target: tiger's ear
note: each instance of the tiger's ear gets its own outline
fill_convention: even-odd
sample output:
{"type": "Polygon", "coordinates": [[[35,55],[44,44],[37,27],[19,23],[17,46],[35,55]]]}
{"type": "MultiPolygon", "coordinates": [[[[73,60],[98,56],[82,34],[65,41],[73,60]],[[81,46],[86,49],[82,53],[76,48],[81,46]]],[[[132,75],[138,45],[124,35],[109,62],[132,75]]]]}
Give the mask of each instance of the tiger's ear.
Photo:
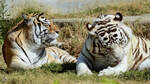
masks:
{"type": "Polygon", "coordinates": [[[38,17],[42,16],[43,15],[45,14],[43,12],[39,14],[38,17]]]}
{"type": "Polygon", "coordinates": [[[25,23],[29,22],[28,21],[28,15],[23,13],[22,14],[22,18],[23,18],[25,23]]]}
{"type": "Polygon", "coordinates": [[[22,13],[22,17],[24,20],[28,19],[27,14],[22,13]]]}
{"type": "Polygon", "coordinates": [[[122,21],[123,17],[121,13],[117,12],[115,15],[115,16],[114,20],[117,21],[122,21]]]}
{"type": "Polygon", "coordinates": [[[87,22],[86,27],[90,32],[92,29],[92,25],[89,23],[88,24],[87,22]]]}

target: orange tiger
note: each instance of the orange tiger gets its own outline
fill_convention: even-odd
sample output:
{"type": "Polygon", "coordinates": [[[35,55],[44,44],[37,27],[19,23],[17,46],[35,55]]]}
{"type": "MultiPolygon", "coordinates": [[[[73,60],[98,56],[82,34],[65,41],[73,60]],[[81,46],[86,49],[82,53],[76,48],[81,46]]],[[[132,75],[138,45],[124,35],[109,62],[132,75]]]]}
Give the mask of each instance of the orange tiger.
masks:
{"type": "Polygon", "coordinates": [[[63,50],[56,47],[61,45],[61,42],[58,42],[57,39],[59,35],[59,32],[55,30],[57,29],[55,27],[50,20],[47,19],[44,15],[44,13],[38,14],[33,13],[29,14],[22,14],[23,20],[19,22],[16,26],[9,30],[4,41],[3,48],[2,46],[3,56],[8,68],[17,69],[30,69],[42,66],[43,64],[52,63],[52,62],[57,63],[74,63],[78,60],[76,58],[70,55],[70,54],[63,50]]]}

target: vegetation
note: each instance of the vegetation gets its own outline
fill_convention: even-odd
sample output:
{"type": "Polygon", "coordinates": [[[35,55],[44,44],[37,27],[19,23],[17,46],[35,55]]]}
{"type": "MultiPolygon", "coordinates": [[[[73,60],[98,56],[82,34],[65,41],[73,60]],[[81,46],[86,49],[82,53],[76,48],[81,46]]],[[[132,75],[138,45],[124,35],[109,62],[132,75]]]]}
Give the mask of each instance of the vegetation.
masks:
{"type": "Polygon", "coordinates": [[[80,18],[87,17],[96,17],[101,14],[113,14],[117,12],[121,12],[122,14],[126,16],[127,15],[139,15],[143,14],[150,13],[150,2],[147,1],[149,0],[133,0],[132,3],[121,3],[118,5],[117,3],[116,5],[112,4],[108,4],[107,7],[105,4],[104,6],[100,5],[96,6],[97,7],[90,8],[86,10],[81,11],[77,13],[72,13],[65,15],[55,14],[57,15],[51,15],[52,17],[57,16],[54,18],[65,18],[63,17],[68,18],[73,18],[78,17],[78,18],[82,17],[80,18]]]}
{"type": "MultiPolygon", "coordinates": [[[[0,52],[0,84],[101,84],[144,84],[150,84],[150,72],[149,70],[139,71],[131,71],[127,72],[115,77],[114,76],[104,77],[97,77],[98,72],[94,72],[94,75],[90,76],[83,76],[79,77],[76,75],[75,68],[75,64],[62,64],[64,65],[58,64],[53,64],[45,65],[40,68],[31,70],[22,70],[8,73],[6,66],[2,57],[2,52],[0,52]]],[[[62,15],[57,14],[53,15],[49,15],[49,18],[59,18],[86,17],[95,17],[100,14],[102,13],[106,13],[111,14],[119,11],[120,12],[124,14],[122,15],[138,15],[148,13],[150,12],[150,3],[145,0],[137,0],[137,1],[130,4],[125,4],[115,5],[101,6],[74,14],[62,15]]],[[[82,22],[80,23],[67,23],[59,24],[55,23],[60,30],[61,31],[60,35],[59,40],[65,43],[63,47],[61,47],[72,55],[76,57],[78,57],[79,54],[81,49],[82,49],[82,45],[87,35],[87,31],[85,27],[86,23],[82,22]]],[[[0,31],[1,29],[0,36],[0,42],[2,45],[4,37],[6,34],[7,30],[16,24],[22,19],[20,13],[20,16],[15,19],[7,20],[4,17],[5,12],[4,9],[5,5],[1,2],[0,11],[0,31]]],[[[132,28],[133,31],[136,35],[141,36],[146,38],[150,38],[150,24],[139,24],[135,22],[135,23],[132,24],[128,23],[127,25],[132,28]]],[[[40,12],[38,9],[38,11],[34,9],[30,8],[32,9],[25,9],[24,13],[39,12],[40,12]]],[[[1,50],[1,45],[0,48],[1,50]]]]}
{"type": "Polygon", "coordinates": [[[7,22],[4,17],[6,12],[5,10],[4,12],[5,4],[4,6],[5,1],[3,0],[1,0],[0,3],[0,32],[1,30],[0,35],[0,43],[4,42],[3,41],[3,36],[2,36],[6,30],[5,30],[7,27],[6,22],[7,22]]]}

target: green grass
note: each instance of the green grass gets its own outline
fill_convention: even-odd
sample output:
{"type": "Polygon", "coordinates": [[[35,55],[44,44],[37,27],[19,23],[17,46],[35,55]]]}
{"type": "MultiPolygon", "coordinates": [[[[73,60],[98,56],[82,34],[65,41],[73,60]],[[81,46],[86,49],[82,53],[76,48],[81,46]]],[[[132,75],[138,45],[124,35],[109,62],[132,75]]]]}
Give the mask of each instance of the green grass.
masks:
{"type": "Polygon", "coordinates": [[[142,71],[140,72],[132,72],[134,71],[127,72],[117,77],[112,76],[106,77],[107,76],[99,77],[96,75],[98,74],[97,72],[93,75],[81,76],[77,76],[75,70],[71,71],[58,72],[54,72],[47,68],[48,69],[40,68],[36,68],[38,69],[26,70],[17,71],[9,73],[8,73],[1,71],[0,80],[0,84],[122,84],[126,83],[131,84],[149,84],[150,82],[149,82],[145,80],[145,76],[148,76],[143,74],[150,74],[147,72],[142,71]]]}
{"type": "Polygon", "coordinates": [[[130,71],[123,73],[117,77],[120,79],[125,80],[132,80],[141,81],[145,81],[150,80],[150,70],[136,71],[138,70],[134,71],[130,71]]]}

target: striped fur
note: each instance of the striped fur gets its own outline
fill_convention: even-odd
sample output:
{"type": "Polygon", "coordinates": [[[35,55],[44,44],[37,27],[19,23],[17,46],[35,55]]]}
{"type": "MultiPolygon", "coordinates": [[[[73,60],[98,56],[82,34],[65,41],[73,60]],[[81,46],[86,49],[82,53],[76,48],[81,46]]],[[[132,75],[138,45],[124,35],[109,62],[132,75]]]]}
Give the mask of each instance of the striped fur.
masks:
{"type": "Polygon", "coordinates": [[[80,56],[79,56],[76,68],[77,72],[78,75],[87,74],[92,74],[92,71],[90,70],[94,70],[99,71],[99,72],[98,76],[107,75],[118,75],[122,72],[125,72],[129,70],[137,70],[135,69],[142,70],[148,68],[150,68],[150,41],[146,39],[139,37],[138,37],[133,34],[131,29],[125,25],[122,21],[123,17],[121,13],[117,13],[114,15],[102,15],[97,17],[95,21],[91,24],[87,24],[87,28],[89,33],[87,39],[86,39],[82,50],[81,51],[80,56]]]}
{"type": "Polygon", "coordinates": [[[2,51],[3,49],[3,56],[8,67],[8,68],[17,69],[30,69],[42,66],[43,64],[55,62],[56,63],[75,63],[77,60],[64,50],[57,48],[57,47],[61,45],[61,42],[58,42],[57,39],[59,35],[57,29],[56,31],[56,27],[45,17],[43,13],[39,14],[32,14],[34,13],[26,15],[24,14],[23,16],[24,20],[23,20],[16,25],[16,26],[9,30],[6,36],[3,46],[2,51]]]}

